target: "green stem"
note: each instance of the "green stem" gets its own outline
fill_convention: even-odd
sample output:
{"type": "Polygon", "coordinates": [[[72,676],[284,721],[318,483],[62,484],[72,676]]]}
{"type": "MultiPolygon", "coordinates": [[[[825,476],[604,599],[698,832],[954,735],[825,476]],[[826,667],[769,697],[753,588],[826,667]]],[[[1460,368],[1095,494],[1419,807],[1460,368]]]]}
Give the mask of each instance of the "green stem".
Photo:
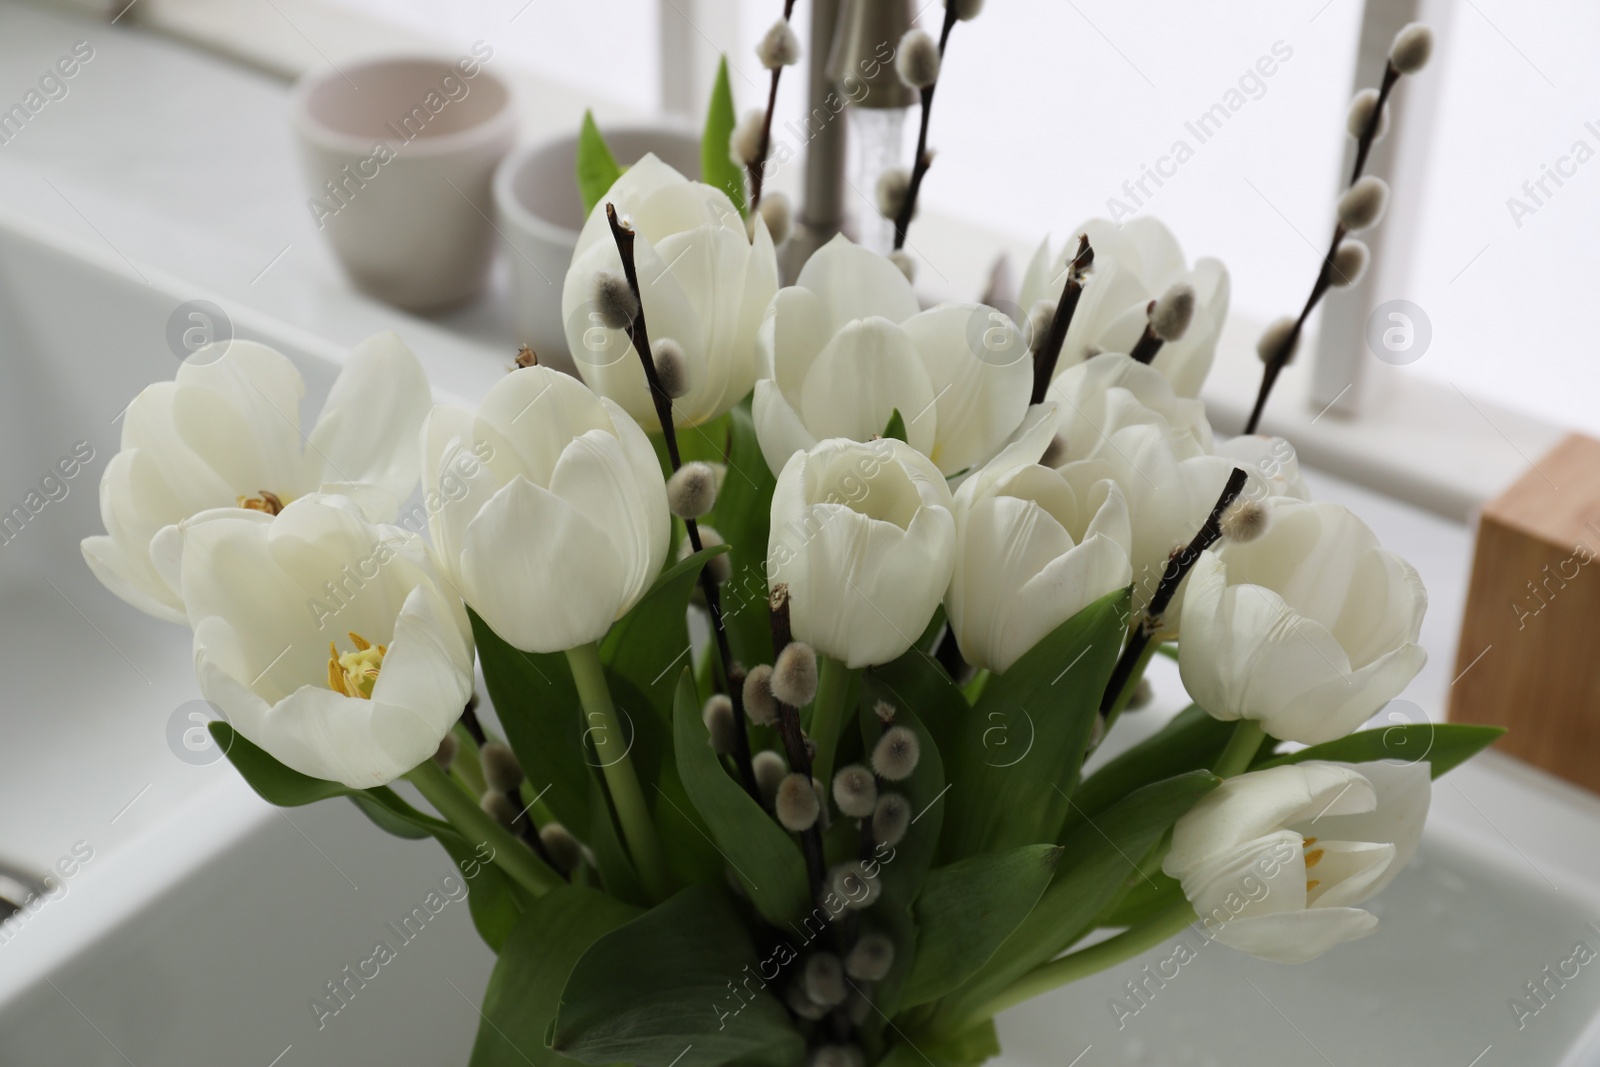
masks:
{"type": "Polygon", "coordinates": [[[1265,735],[1263,727],[1256,720],[1240,719],[1237,724],[1228,744],[1216,762],[1214,772],[1221,777],[1232,777],[1247,770],[1251,761],[1260,747],[1265,735]]]}
{"type": "Polygon", "coordinates": [[[671,884],[662,850],[638,779],[635,774],[607,684],[597,644],[592,642],[569,650],[566,654],[591,735],[596,739],[596,754],[601,763],[606,785],[619,819],[628,850],[648,892],[657,900],[664,900],[671,893],[671,884]],[[623,748],[620,756],[612,754],[607,745],[623,748]]]}
{"type": "Polygon", "coordinates": [[[1143,925],[1130,928],[1108,939],[1036,967],[970,1015],[954,1025],[952,1032],[958,1032],[992,1018],[1001,1011],[1049,991],[1109,968],[1137,956],[1177,934],[1197,919],[1191,905],[1185,900],[1156,915],[1143,925]]]}
{"type": "Polygon", "coordinates": [[[819,679],[817,693],[813,703],[809,731],[817,749],[813,764],[813,774],[826,788],[831,788],[832,774],[835,751],[842,732],[845,704],[855,672],[833,657],[819,653],[819,679]]]}
{"type": "Polygon", "coordinates": [[[514,880],[538,897],[563,884],[563,879],[536,856],[527,845],[515,837],[482,809],[476,800],[459,787],[430,757],[405,775],[429,802],[470,844],[487,843],[493,850],[495,864],[514,880]]]}

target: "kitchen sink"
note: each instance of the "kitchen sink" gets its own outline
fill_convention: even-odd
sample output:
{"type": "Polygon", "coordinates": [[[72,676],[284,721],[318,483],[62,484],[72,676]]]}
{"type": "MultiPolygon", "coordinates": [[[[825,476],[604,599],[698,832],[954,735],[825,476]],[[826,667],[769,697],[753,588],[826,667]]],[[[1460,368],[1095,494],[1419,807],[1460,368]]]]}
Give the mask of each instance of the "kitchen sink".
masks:
{"type": "MultiPolygon", "coordinates": [[[[117,444],[122,407],[147,382],[171,377],[182,353],[171,327],[220,322],[193,287],[11,216],[0,215],[0,506],[7,514],[0,554],[0,671],[5,740],[0,751],[0,868],[49,877],[50,892],[0,928],[0,1062],[8,1066],[158,1064],[168,1067],[435,1064],[465,1062],[493,957],[478,941],[465,906],[449,905],[330,1018],[310,1007],[321,997],[453,869],[437,846],[386,837],[343,801],[280,812],[260,801],[206,742],[186,629],[146,618],[99,587],[80,558],[79,539],[99,531],[96,485],[117,444]]],[[[1533,1067],[1600,1064],[1600,848],[1600,801],[1492,753],[1438,783],[1434,816],[1417,861],[1375,902],[1381,933],[1295,968],[1263,963],[1186,935],[1195,956],[1175,972],[1149,970],[1173,955],[1173,943],[1002,1016],[1003,1063],[1021,1066],[1367,1064],[1533,1067]]],[[[282,349],[307,377],[307,425],[335,375],[343,349],[229,303],[226,330],[282,349]]],[[[1436,661],[1417,696],[1435,716],[1458,619],[1462,574],[1435,575],[1418,559],[1445,610],[1425,635],[1436,661]]],[[[1152,730],[1181,703],[1175,670],[1158,659],[1155,707],[1128,716],[1106,752],[1152,730]]],[[[1444,536],[1390,501],[1371,520],[1387,543],[1417,541],[1425,553],[1444,536]]],[[[484,376],[435,361],[428,369],[440,394],[480,395],[484,376]]],[[[1468,535],[1456,527],[1444,565],[1451,572],[1464,560],[1468,535]]],[[[1341,499],[1359,492],[1313,475],[1318,495],[1341,499]]]]}

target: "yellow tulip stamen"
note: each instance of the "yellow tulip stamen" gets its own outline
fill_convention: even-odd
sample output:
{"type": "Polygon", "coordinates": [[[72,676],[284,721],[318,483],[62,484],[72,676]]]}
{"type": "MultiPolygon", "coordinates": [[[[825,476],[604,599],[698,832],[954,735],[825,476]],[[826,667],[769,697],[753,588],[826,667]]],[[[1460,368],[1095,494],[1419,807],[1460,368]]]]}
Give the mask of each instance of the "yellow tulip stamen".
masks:
{"type": "Polygon", "coordinates": [[[1303,847],[1308,848],[1317,842],[1318,838],[1314,836],[1303,839],[1303,847]]]}
{"type": "Polygon", "coordinates": [[[1320,849],[1315,849],[1306,853],[1305,860],[1305,865],[1306,869],[1310,869],[1316,866],[1324,856],[1326,850],[1320,849]]]}
{"type": "Polygon", "coordinates": [[[339,654],[334,643],[330,640],[330,656],[328,664],[329,688],[345,696],[360,699],[370,699],[387,652],[386,646],[382,644],[375,645],[352,631],[348,636],[357,651],[339,654]]]}
{"type": "Polygon", "coordinates": [[[254,497],[248,497],[241,495],[236,498],[237,506],[244,509],[264,512],[270,515],[277,516],[283,510],[284,502],[278,495],[266,490],[258,490],[258,495],[254,497]]]}
{"type": "Polygon", "coordinates": [[[1306,884],[1306,889],[1308,893],[1312,891],[1316,887],[1321,884],[1320,880],[1308,880],[1306,884]]]}

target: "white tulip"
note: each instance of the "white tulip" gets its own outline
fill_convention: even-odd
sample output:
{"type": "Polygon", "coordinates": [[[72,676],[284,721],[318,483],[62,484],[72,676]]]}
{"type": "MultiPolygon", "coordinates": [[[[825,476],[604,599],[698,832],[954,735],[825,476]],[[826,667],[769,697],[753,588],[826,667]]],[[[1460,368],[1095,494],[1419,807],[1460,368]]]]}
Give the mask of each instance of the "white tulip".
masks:
{"type": "Polygon", "coordinates": [[[903,442],[887,438],[865,443],[834,438],[791,457],[779,475],[773,496],[767,570],[770,582],[788,584],[793,636],[852,668],[889,662],[904,653],[926,628],[949,583],[953,568],[955,537],[948,484],[932,462],[903,442]]]}
{"type": "Polygon", "coordinates": [[[234,506],[269,513],[311,492],[339,493],[355,499],[372,521],[391,521],[418,481],[417,433],[432,401],[421,366],[397,336],[386,332],[365,340],[349,354],[308,439],[300,432],[300,405],[306,389],[300,373],[286,357],[261,344],[238,340],[201,349],[180,365],[174,381],[150,384],[130,403],[123,417],[121,448],[101,476],[100,507],[107,534],[84,539],[81,549],[90,568],[107,588],[137,609],[170,622],[185,619],[176,558],[161,558],[181,542],[170,528],[203,511],[234,506]]]}
{"type": "Polygon", "coordinates": [[[1292,445],[1284,438],[1260,434],[1238,436],[1215,446],[1216,453],[1229,459],[1262,483],[1267,495],[1288,497],[1305,501],[1310,501],[1310,493],[1300,472],[1296,453],[1292,445]]]}
{"type": "Polygon", "coordinates": [[[889,260],[838,235],[805,263],[795,285],[779,290],[758,334],[763,376],[755,385],[753,415],[763,453],[775,473],[793,456],[832,436],[864,441],[883,433],[895,409],[902,413],[908,442],[949,477],[993,457],[1024,418],[1032,386],[1032,361],[1025,338],[1005,314],[979,304],[950,304],[923,312],[905,275],[889,260]]]}
{"type": "Polygon", "coordinates": [[[538,365],[505,375],[488,393],[476,415],[450,406],[435,409],[423,431],[424,486],[439,504],[429,520],[433,540],[466,600],[498,635],[520,650],[545,653],[563,651],[597,640],[646,593],[664,565],[671,525],[660,460],[643,431],[615,401],[597,396],[575,378],[538,365]]]}
{"type": "Polygon", "coordinates": [[[1334,740],[1353,731],[1403,690],[1425,663],[1426,654],[1417,643],[1427,597],[1418,573],[1404,559],[1379,547],[1376,537],[1361,520],[1339,505],[1277,498],[1268,501],[1269,524],[1263,536],[1244,544],[1227,544],[1201,558],[1188,578],[1181,619],[1180,670],[1190,696],[1217,719],[1256,719],[1271,736],[1312,745],[1334,740]]]}
{"type": "Polygon", "coordinates": [[[1285,963],[1308,961],[1340,943],[1369,935],[1377,928],[1378,918],[1357,906],[1386,887],[1416,852],[1431,799],[1429,764],[1396,765],[1384,762],[1355,764],[1309,761],[1240,775],[1223,782],[1177,821],[1163,871],[1178,880],[1211,938],[1259,958],[1285,963]]]}
{"type": "Polygon", "coordinates": [[[347,498],[312,494],[287,505],[277,517],[231,507],[206,512],[183,524],[181,570],[199,684],[204,697],[221,709],[237,732],[295,771],[357,789],[387,784],[433,755],[473,692],[473,646],[465,610],[439,576],[431,552],[420,538],[398,527],[372,525],[347,498]]]}
{"type": "Polygon", "coordinates": [[[1113,480],[1088,481],[1074,475],[1084,469],[1062,473],[1036,463],[1049,443],[1054,424],[1048,419],[1037,419],[1029,432],[961,484],[955,495],[956,565],[944,604],[964,658],[974,666],[1003,672],[1046,635],[1095,600],[1130,583],[1132,575],[1128,557],[1132,536],[1122,491],[1113,480]]]}
{"type": "Polygon", "coordinates": [[[1071,231],[1073,235],[1052,263],[1048,240],[1042,243],[1025,272],[1018,303],[1028,309],[1040,300],[1059,300],[1069,263],[1077,250],[1076,234],[1087,233],[1095,258],[1070,326],[1057,366],[1057,375],[1101,351],[1129,352],[1146,329],[1148,303],[1178,283],[1192,286],[1197,296],[1193,320],[1181,339],[1164,344],[1152,363],[1183,397],[1197,396],[1211,365],[1230,299],[1230,281],[1225,267],[1217,259],[1201,258],[1190,268],[1173,234],[1155,218],[1138,217],[1122,225],[1096,218],[1071,231]]]}
{"type": "MultiPolygon", "coordinates": [[[[1176,396],[1162,374],[1119,353],[1104,353],[1070,369],[1051,384],[1046,399],[1058,405],[1058,470],[1078,483],[1109,477],[1118,484],[1126,501],[1132,532],[1130,555],[1136,609],[1142,609],[1156,590],[1173,548],[1191,541],[1209,514],[1236,463],[1211,453],[1211,431],[1200,402],[1176,396]]],[[[1178,599],[1166,615],[1169,628],[1177,622],[1178,599]]]]}
{"type": "Polygon", "coordinates": [[[562,309],[569,348],[580,374],[595,391],[618,402],[639,425],[654,431],[660,427],[640,361],[625,331],[607,328],[591,304],[595,277],[600,270],[621,277],[622,265],[604,208],[608,202],[638,233],[633,250],[651,347],[663,339],[674,340],[684,353],[688,391],[673,402],[674,422],[680,426],[697,425],[723,414],[748,395],[756,376],[755,337],[764,312],[778,288],[776,254],[764,222],[757,218],[752,238],[731,200],[720,189],[690,180],[651,154],[629,167],[600,200],[583,227],[563,286],[562,309]]]}

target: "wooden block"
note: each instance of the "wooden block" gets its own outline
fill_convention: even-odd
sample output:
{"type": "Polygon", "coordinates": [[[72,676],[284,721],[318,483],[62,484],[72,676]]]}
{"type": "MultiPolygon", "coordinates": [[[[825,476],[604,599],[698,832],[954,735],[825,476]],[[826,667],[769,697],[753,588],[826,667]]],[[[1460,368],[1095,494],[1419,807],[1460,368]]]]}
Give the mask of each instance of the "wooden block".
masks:
{"type": "Polygon", "coordinates": [[[1518,482],[1482,509],[1449,710],[1451,721],[1504,725],[1509,731],[1496,748],[1600,793],[1600,441],[1574,434],[1563,440],[1518,482]]]}

